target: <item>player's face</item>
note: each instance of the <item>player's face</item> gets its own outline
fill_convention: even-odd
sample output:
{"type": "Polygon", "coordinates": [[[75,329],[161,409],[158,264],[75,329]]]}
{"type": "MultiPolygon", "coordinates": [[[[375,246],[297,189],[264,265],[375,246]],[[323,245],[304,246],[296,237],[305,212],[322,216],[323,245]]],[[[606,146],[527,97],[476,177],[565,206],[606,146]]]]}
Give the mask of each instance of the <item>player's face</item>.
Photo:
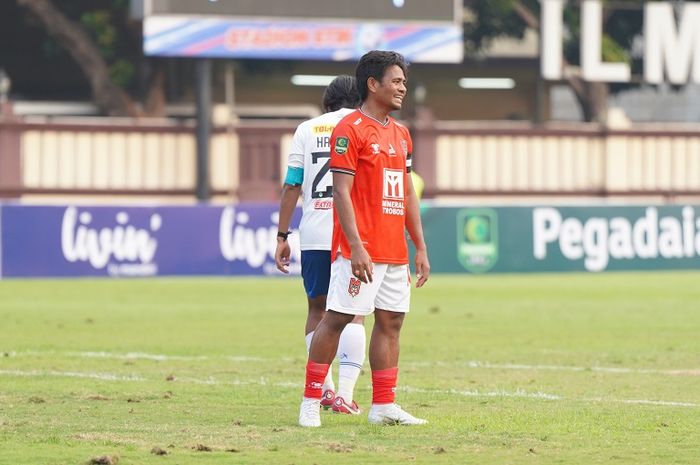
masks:
{"type": "Polygon", "coordinates": [[[401,109],[403,101],[406,95],[407,90],[406,85],[407,81],[403,71],[398,65],[393,65],[387,68],[383,77],[377,88],[375,95],[377,101],[392,110],[397,110],[401,109]]]}

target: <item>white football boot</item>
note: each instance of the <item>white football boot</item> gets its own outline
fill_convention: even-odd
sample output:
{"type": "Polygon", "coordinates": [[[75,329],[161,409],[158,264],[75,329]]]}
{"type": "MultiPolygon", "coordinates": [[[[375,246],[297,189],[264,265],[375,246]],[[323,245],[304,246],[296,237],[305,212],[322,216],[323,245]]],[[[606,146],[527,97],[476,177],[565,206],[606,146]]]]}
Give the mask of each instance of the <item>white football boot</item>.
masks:
{"type": "Polygon", "coordinates": [[[399,405],[394,403],[390,404],[385,404],[377,405],[373,404],[370,409],[368,416],[369,423],[380,425],[417,425],[428,424],[427,420],[416,418],[402,409],[399,405]]]}
{"type": "Polygon", "coordinates": [[[303,427],[321,427],[320,410],[320,399],[313,399],[304,397],[300,406],[299,421],[299,425],[303,427]]]}

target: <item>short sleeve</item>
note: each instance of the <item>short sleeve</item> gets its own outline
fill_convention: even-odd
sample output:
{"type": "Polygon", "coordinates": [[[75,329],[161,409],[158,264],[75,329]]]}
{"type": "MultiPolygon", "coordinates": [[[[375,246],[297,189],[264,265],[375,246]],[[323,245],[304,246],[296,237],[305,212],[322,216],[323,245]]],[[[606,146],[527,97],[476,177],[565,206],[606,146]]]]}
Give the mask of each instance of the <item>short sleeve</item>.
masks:
{"type": "Polygon", "coordinates": [[[413,151],[412,140],[407,130],[404,135],[406,139],[405,138],[407,148],[406,153],[406,173],[411,173],[412,169],[412,153],[413,151]]]}
{"type": "Polygon", "coordinates": [[[297,128],[294,134],[291,145],[287,164],[289,167],[300,168],[304,168],[304,159],[306,135],[306,124],[302,123],[297,128]]]}
{"type": "Polygon", "coordinates": [[[359,157],[360,148],[358,145],[358,140],[352,126],[340,122],[335,128],[331,136],[331,152],[330,167],[331,171],[354,175],[356,170],[359,157]]]}

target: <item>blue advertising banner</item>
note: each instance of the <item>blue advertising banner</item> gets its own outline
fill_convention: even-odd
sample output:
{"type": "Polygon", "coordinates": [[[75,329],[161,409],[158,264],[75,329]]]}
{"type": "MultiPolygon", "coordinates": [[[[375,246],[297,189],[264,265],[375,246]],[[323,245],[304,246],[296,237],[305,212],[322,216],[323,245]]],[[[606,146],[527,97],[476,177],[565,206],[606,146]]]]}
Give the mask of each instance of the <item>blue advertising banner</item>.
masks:
{"type": "Polygon", "coordinates": [[[144,19],[144,51],[145,55],[162,56],[278,59],[303,59],[340,61],[357,60],[365,53],[373,49],[393,50],[403,54],[409,62],[461,63],[463,59],[463,43],[461,26],[456,24],[406,22],[399,24],[358,22],[317,22],[283,21],[271,19],[260,21],[227,19],[214,17],[150,16],[144,19]]]}
{"type": "MultiPolygon", "coordinates": [[[[179,275],[254,275],[277,274],[274,262],[278,216],[278,207],[271,205],[239,204],[234,206],[155,207],[35,206],[3,205],[0,211],[0,277],[136,276],[179,275]]],[[[299,234],[292,234],[289,238],[292,249],[290,274],[300,274],[299,234]]],[[[301,210],[297,210],[292,224],[298,224],[301,210]]]]}
{"type": "MultiPolygon", "coordinates": [[[[279,275],[274,263],[279,212],[276,204],[240,204],[228,206],[109,207],[97,206],[33,206],[0,204],[0,277],[146,276],[179,275],[279,275]]],[[[437,207],[425,205],[421,212],[433,273],[539,272],[686,269],[700,269],[700,206],[625,206],[437,207]]],[[[300,274],[300,255],[298,230],[288,237],[292,248],[290,273],[300,274]]],[[[298,208],[291,224],[298,225],[301,213],[298,208]]]]}

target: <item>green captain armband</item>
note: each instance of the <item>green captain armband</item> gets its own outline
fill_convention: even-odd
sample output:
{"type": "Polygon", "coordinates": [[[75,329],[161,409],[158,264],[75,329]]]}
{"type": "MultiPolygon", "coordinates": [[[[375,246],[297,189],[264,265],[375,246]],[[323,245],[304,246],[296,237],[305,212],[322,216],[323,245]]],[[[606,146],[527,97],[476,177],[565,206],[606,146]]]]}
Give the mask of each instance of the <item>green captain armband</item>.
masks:
{"type": "Polygon", "coordinates": [[[289,166],[284,183],[291,185],[301,185],[303,182],[303,175],[304,171],[303,168],[297,167],[293,167],[289,166]]]}

